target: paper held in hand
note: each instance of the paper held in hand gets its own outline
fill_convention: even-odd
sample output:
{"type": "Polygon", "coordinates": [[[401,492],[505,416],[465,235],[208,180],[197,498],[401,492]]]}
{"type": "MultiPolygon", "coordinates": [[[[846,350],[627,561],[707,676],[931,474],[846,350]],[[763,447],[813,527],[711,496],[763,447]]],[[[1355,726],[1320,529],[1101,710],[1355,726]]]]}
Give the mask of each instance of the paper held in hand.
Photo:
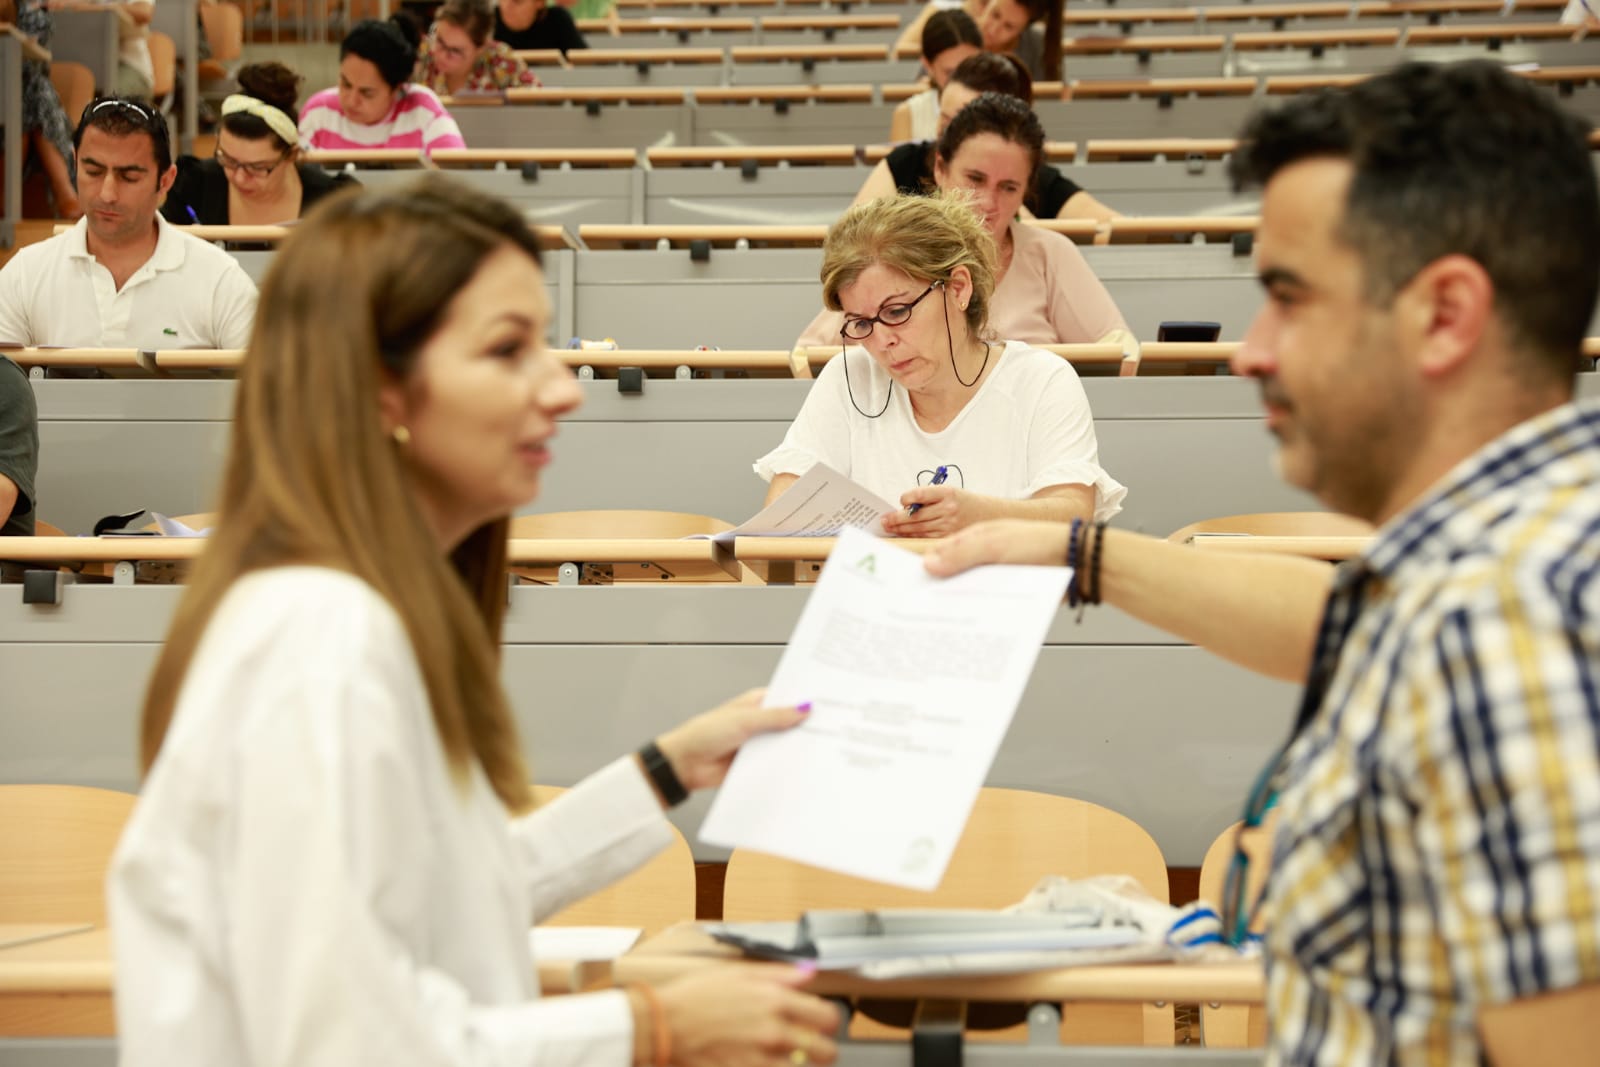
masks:
{"type": "Polygon", "coordinates": [[[693,535],[693,539],[708,539],[730,544],[736,537],[833,537],[845,528],[859,528],[876,537],[883,537],[882,517],[896,508],[865,488],[823,464],[817,463],[773,502],[750,519],[734,528],[715,535],[693,535]]]}
{"type": "Polygon", "coordinates": [[[746,742],[713,802],[699,836],[710,845],[756,849],[827,869],[912,889],[937,888],[1025,686],[1046,631],[1060,604],[1070,572],[1063,568],[992,566],[942,580],[928,576],[919,557],[853,529],[843,530],[769,684],[769,705],[813,704],[809,720],[792,730],[746,742]]]}

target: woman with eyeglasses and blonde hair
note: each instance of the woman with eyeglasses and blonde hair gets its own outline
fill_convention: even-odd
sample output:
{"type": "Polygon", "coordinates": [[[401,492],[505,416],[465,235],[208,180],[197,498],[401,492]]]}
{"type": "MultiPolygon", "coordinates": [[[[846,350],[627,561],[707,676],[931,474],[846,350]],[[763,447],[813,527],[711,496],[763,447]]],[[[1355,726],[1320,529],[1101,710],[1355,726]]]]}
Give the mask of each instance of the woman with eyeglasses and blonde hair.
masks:
{"type": "Polygon", "coordinates": [[[550,314],[535,239],[516,210],[436,175],[399,190],[335,196],[286,239],[269,273],[238,387],[217,525],[193,570],[147,692],[141,727],[142,791],[109,873],[121,1063],[128,1067],[181,1064],[340,1067],[356,1064],[769,1067],[833,1063],[836,1009],[798,989],[809,972],[781,965],[727,964],[666,983],[542,1000],[529,947],[529,925],[636,867],[672,840],[662,809],[719,782],[744,739],[803,722],[805,708],[762,708],[752,692],[669,731],[535,811],[516,723],[499,677],[509,515],[537,495],[560,419],[581,400],[573,376],[543,345],[550,314]]]}
{"type": "Polygon", "coordinates": [[[467,92],[497,92],[510,88],[539,85],[536,75],[514,52],[511,47],[495,38],[495,9],[488,0],[447,0],[435,13],[432,29],[420,45],[413,81],[427,86],[441,96],[467,92]]]}
{"type": "Polygon", "coordinates": [[[780,446],[755,462],[755,471],[769,482],[769,503],[820,461],[900,507],[884,518],[890,536],[944,536],[981,520],[1006,517],[1052,520],[1106,519],[1118,512],[1127,490],[1101,468],[1088,400],[1071,365],[1053,354],[994,335],[989,326],[998,263],[995,243],[967,193],[956,191],[931,196],[882,199],[854,206],[828,232],[821,272],[824,302],[841,317],[836,339],[842,351],[824,367],[780,446]]]}
{"type": "Polygon", "coordinates": [[[215,156],[207,161],[185,154],[177,158],[177,176],[161,210],[164,218],[177,225],[271,225],[299,219],[329,193],[358,184],[349,174],[331,174],[316,165],[300,163],[300,136],[294,117],[301,78],[282,63],[273,61],[242,66],[236,76],[241,91],[223,99],[215,156]]]}

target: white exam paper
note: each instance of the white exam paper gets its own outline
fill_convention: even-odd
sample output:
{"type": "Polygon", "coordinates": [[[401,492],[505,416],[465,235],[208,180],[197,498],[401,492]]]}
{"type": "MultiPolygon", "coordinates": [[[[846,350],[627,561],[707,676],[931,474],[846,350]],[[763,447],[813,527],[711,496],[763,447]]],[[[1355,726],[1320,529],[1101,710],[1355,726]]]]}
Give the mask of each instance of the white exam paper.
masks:
{"type": "Polygon", "coordinates": [[[882,517],[896,508],[825,464],[817,463],[774,501],[750,519],[734,528],[715,535],[695,535],[727,543],[740,536],[831,537],[848,528],[860,528],[875,536],[883,536],[882,517]]]}
{"type": "Polygon", "coordinates": [[[1026,684],[1045,633],[1064,595],[1070,571],[1063,568],[990,566],[942,580],[927,576],[920,557],[852,529],[845,529],[813,591],[768,688],[769,705],[813,704],[808,721],[792,730],[756,738],[743,745],[702,826],[700,837],[711,845],[752,848],[834,871],[913,889],[937,888],[1026,684]]]}
{"type": "Polygon", "coordinates": [[[575,927],[537,926],[530,929],[530,948],[535,959],[568,960],[611,960],[619,957],[631,949],[638,940],[642,932],[641,928],[580,926],[575,927]]]}

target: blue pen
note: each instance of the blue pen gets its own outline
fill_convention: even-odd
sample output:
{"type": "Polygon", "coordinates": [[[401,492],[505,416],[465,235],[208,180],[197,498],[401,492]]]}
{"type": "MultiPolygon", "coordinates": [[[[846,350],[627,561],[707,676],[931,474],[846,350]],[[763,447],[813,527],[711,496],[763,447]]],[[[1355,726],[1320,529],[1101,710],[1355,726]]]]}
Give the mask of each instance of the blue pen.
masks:
{"type": "Polygon", "coordinates": [[[192,223],[197,224],[199,223],[198,217],[192,205],[185,205],[185,209],[192,223]]]}
{"type": "MultiPolygon", "coordinates": [[[[941,465],[935,471],[930,485],[941,485],[946,481],[948,474],[948,470],[947,466],[941,465]]],[[[923,505],[915,503],[908,507],[908,515],[914,515],[923,505]]]]}

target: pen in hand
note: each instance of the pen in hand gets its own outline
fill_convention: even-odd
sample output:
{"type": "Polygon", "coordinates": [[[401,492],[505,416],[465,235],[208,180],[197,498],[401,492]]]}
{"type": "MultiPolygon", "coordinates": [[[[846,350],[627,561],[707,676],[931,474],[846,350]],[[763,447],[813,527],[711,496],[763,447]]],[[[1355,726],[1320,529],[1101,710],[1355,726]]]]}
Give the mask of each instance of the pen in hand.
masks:
{"type": "MultiPolygon", "coordinates": [[[[944,483],[948,475],[948,468],[944,465],[939,465],[935,471],[930,485],[940,485],[944,483]]],[[[908,507],[908,515],[914,515],[923,505],[919,503],[914,503],[908,507]]]]}

